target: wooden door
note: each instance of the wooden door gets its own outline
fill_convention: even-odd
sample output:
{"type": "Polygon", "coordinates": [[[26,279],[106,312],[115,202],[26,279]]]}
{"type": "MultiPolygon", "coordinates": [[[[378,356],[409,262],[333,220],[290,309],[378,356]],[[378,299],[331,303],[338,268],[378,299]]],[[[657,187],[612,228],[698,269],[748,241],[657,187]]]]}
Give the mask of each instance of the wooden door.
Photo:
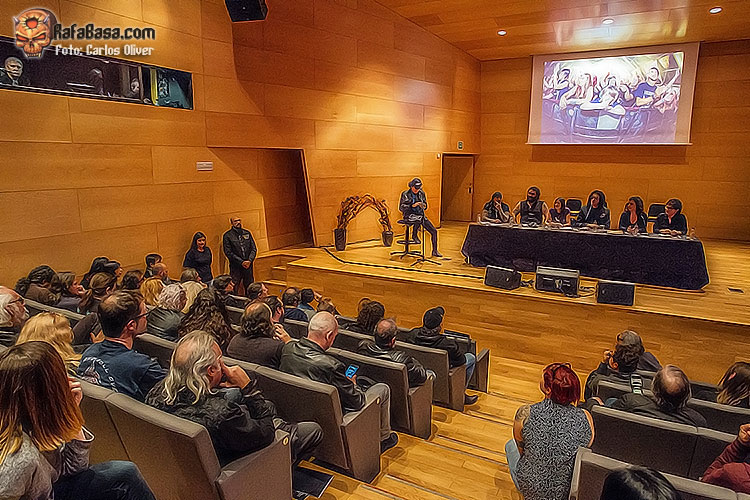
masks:
{"type": "Polygon", "coordinates": [[[442,220],[453,221],[473,221],[472,211],[473,195],[474,156],[443,155],[442,172],[442,197],[441,201],[442,209],[442,220]]]}

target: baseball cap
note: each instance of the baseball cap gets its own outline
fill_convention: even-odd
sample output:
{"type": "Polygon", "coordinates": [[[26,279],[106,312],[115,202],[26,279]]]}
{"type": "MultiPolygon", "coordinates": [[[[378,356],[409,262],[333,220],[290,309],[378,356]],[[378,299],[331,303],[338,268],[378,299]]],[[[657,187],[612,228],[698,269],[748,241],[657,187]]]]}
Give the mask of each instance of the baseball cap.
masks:
{"type": "Polygon", "coordinates": [[[423,324],[426,328],[431,329],[436,328],[442,324],[443,319],[445,312],[444,308],[439,306],[428,310],[424,313],[423,320],[423,324]]]}

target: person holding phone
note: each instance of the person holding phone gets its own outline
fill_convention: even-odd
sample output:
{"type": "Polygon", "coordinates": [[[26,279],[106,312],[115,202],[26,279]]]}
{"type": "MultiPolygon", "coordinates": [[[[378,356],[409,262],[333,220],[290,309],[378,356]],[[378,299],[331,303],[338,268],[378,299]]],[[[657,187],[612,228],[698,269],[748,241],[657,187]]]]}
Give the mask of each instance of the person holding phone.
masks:
{"type": "Polygon", "coordinates": [[[307,337],[295,342],[288,342],[282,350],[280,370],[290,374],[331,385],[337,388],[343,413],[359,411],[370,401],[379,400],[380,410],[380,431],[381,453],[398,444],[398,434],[391,432],[390,417],[390,389],[386,384],[376,383],[365,390],[357,381],[357,366],[348,366],[326,352],[333,344],[338,332],[338,323],[335,317],[327,312],[319,312],[310,320],[307,337]]]}

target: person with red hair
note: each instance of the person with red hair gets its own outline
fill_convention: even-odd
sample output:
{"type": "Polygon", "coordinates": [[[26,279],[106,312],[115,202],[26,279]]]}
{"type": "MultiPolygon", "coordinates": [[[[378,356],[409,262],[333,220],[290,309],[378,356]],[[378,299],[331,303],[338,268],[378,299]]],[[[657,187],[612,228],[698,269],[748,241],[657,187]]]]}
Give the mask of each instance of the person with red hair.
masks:
{"type": "Polygon", "coordinates": [[[594,437],[593,421],[589,412],[576,406],[581,396],[580,379],[568,363],[552,363],[543,370],[540,388],[545,397],[542,401],[533,405],[523,405],[516,413],[513,430],[514,438],[506,444],[505,450],[512,479],[525,500],[566,500],[569,493],[577,447],[592,445],[594,437]]]}

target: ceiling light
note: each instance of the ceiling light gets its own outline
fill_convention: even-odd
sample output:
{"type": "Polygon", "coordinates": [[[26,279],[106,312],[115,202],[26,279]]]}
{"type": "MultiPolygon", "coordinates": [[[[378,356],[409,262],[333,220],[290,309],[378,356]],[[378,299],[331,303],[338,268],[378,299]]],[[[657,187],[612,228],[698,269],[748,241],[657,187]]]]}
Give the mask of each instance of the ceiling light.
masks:
{"type": "Polygon", "coordinates": [[[717,6],[710,9],[709,12],[711,14],[717,14],[721,12],[723,10],[722,7],[717,6]]]}
{"type": "Polygon", "coordinates": [[[505,36],[507,33],[507,31],[505,30],[500,30],[496,33],[500,36],[505,36]]]}
{"type": "Polygon", "coordinates": [[[602,24],[605,25],[609,25],[614,23],[614,19],[610,18],[605,18],[602,20],[602,24]]]}

